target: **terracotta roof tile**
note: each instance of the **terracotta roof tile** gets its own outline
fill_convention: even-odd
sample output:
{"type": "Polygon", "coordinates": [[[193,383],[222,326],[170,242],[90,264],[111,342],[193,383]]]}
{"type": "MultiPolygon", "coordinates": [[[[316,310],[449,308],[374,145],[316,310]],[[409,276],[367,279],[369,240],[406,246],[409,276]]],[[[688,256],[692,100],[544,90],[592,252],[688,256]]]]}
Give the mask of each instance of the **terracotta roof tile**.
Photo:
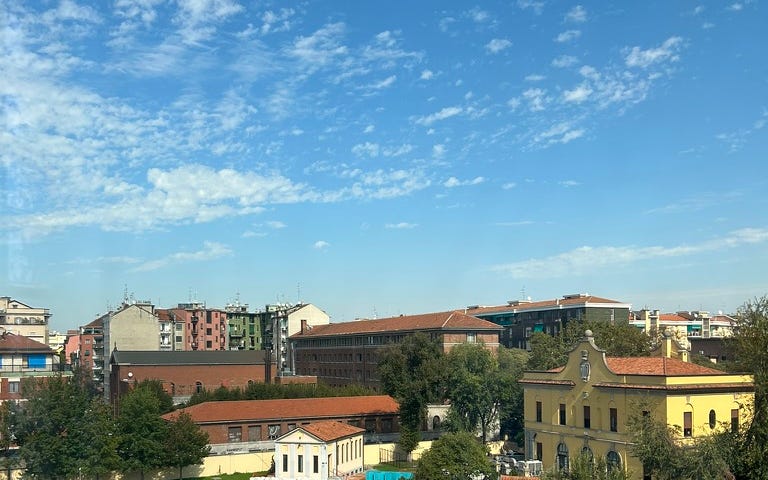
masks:
{"type": "Polygon", "coordinates": [[[357,427],[344,423],[336,421],[325,421],[321,422],[314,422],[299,428],[323,441],[327,442],[366,432],[365,429],[357,427]]]}
{"type": "Polygon", "coordinates": [[[178,412],[184,412],[189,413],[195,423],[213,423],[237,421],[252,421],[293,418],[328,418],[370,414],[397,414],[399,410],[399,405],[393,398],[383,395],[375,396],[341,397],[289,399],[232,401],[222,401],[206,402],[181,409],[164,417],[173,419],[178,412]]]}
{"type": "Polygon", "coordinates": [[[666,376],[701,375],[724,375],[722,371],[702,366],[692,363],[673,358],[661,357],[607,357],[605,360],[610,370],[617,375],[643,375],[666,376]]]}
{"type": "Polygon", "coordinates": [[[49,353],[54,351],[46,345],[22,335],[18,335],[11,333],[5,333],[0,336],[0,352],[18,351],[22,350],[26,352],[49,353]]]}
{"type": "Polygon", "coordinates": [[[385,318],[381,319],[355,321],[313,326],[310,330],[293,335],[292,338],[300,337],[333,336],[345,334],[353,334],[404,331],[467,329],[501,331],[503,328],[491,322],[484,320],[456,311],[443,312],[385,318]]]}

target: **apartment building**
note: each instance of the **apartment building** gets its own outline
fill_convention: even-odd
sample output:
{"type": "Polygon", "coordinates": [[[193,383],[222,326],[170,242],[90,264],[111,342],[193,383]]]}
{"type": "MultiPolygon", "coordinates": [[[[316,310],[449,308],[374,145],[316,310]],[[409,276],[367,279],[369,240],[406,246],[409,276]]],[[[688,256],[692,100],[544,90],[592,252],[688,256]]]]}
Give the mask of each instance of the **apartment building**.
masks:
{"type": "Polygon", "coordinates": [[[43,308],[32,307],[16,299],[6,296],[0,296],[0,330],[29,338],[43,344],[48,344],[49,338],[49,320],[51,316],[49,309],[43,308]]]}

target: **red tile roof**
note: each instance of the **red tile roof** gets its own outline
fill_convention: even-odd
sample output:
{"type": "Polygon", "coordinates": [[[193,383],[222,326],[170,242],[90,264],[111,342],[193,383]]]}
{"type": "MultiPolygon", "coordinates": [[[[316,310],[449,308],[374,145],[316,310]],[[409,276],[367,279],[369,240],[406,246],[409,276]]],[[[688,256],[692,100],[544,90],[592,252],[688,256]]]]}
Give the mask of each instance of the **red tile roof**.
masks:
{"type": "Polygon", "coordinates": [[[725,374],[724,372],[674,358],[660,357],[606,357],[606,362],[610,370],[617,375],[642,375],[665,376],[706,375],[721,375],[725,374]]]}
{"type": "Polygon", "coordinates": [[[692,321],[678,314],[674,313],[664,313],[659,315],[659,322],[668,323],[673,323],[677,322],[686,323],[692,321]]]}
{"type": "Polygon", "coordinates": [[[328,442],[354,435],[364,433],[365,429],[353,426],[345,423],[334,421],[325,421],[321,422],[315,422],[300,427],[301,429],[323,441],[328,442]]]}
{"type": "Polygon", "coordinates": [[[195,423],[214,423],[240,421],[278,420],[304,418],[335,418],[356,415],[379,414],[397,414],[399,410],[399,405],[394,399],[388,396],[373,396],[313,398],[264,400],[222,401],[206,402],[188,407],[166,415],[165,418],[175,418],[179,411],[189,413],[195,423]]]}
{"type": "Polygon", "coordinates": [[[292,338],[298,338],[322,336],[333,336],[346,334],[378,333],[399,331],[403,332],[429,330],[488,330],[499,331],[504,329],[491,322],[455,311],[403,316],[371,320],[360,320],[351,322],[335,323],[314,326],[309,330],[295,334],[292,338]]]}
{"type": "Polygon", "coordinates": [[[481,306],[465,309],[466,313],[471,315],[510,312],[514,312],[530,310],[544,310],[556,308],[583,306],[589,304],[615,304],[629,307],[629,304],[625,304],[621,302],[604,298],[588,295],[580,295],[578,296],[568,296],[568,298],[562,298],[532,302],[532,301],[511,302],[506,305],[494,306],[481,306]]]}
{"type": "Polygon", "coordinates": [[[0,337],[0,352],[16,352],[20,351],[42,353],[53,353],[52,349],[46,345],[22,335],[18,335],[11,333],[3,333],[0,337]]]}

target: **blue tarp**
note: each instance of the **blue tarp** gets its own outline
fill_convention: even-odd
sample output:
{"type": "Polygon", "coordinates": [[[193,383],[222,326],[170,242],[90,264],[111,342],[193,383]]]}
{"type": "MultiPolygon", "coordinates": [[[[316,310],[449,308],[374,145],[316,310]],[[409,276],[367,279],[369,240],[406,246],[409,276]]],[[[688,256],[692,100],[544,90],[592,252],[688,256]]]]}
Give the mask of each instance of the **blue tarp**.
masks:
{"type": "Polygon", "coordinates": [[[378,471],[366,471],[366,480],[398,480],[402,478],[409,480],[413,478],[413,473],[411,472],[378,471]]]}
{"type": "Polygon", "coordinates": [[[46,364],[46,358],[45,354],[29,354],[28,357],[28,368],[45,368],[46,364]]]}

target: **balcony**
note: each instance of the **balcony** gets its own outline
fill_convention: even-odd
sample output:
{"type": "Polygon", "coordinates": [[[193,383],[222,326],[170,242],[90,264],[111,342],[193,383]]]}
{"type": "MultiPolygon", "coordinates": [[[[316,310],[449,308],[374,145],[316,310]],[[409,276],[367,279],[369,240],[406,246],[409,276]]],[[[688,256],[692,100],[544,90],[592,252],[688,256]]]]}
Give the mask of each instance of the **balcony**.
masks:
{"type": "Polygon", "coordinates": [[[191,345],[191,347],[193,350],[197,350],[198,348],[198,343],[196,342],[192,342],[191,345]]]}
{"type": "Polygon", "coordinates": [[[199,320],[200,319],[196,316],[192,316],[191,319],[190,319],[193,324],[197,323],[199,320]]]}
{"type": "Polygon", "coordinates": [[[231,338],[239,338],[243,337],[243,332],[237,329],[236,329],[232,331],[231,330],[229,334],[231,338]]]}

